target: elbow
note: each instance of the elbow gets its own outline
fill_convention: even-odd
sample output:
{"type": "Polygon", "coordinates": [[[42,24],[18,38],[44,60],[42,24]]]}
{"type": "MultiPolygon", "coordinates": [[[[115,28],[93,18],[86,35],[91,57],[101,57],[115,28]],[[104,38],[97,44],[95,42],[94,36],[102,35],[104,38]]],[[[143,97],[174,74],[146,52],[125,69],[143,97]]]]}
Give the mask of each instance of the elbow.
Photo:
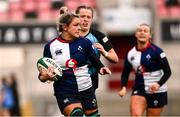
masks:
{"type": "Polygon", "coordinates": [[[169,78],[172,74],[171,69],[168,74],[169,76],[169,78]]]}
{"type": "Polygon", "coordinates": [[[110,61],[113,63],[118,63],[119,62],[119,58],[118,57],[113,60],[110,61]]]}
{"type": "Polygon", "coordinates": [[[118,63],[119,62],[119,58],[117,57],[115,61],[115,63],[118,63]]]}

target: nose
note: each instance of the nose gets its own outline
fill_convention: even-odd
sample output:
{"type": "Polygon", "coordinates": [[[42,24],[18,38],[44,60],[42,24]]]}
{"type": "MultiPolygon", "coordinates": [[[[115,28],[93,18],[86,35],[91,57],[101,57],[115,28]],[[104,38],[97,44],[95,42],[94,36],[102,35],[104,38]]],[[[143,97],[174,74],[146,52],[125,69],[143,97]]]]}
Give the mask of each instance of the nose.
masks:
{"type": "Polygon", "coordinates": [[[78,30],[79,32],[81,30],[81,26],[79,24],[77,28],[78,30]]]}

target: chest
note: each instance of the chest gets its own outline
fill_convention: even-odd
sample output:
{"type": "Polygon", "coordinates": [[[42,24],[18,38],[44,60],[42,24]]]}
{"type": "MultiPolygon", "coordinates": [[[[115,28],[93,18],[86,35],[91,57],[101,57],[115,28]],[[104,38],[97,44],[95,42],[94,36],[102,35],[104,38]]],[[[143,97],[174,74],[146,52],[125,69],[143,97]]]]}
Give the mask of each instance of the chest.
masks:
{"type": "Polygon", "coordinates": [[[56,60],[58,64],[64,67],[68,66],[67,65],[67,62],[72,59],[75,60],[76,64],[77,62],[80,63],[84,60],[86,59],[86,52],[81,43],[64,43],[58,42],[60,43],[53,44],[50,46],[50,50],[52,57],[52,58],[56,60]]]}
{"type": "Polygon", "coordinates": [[[155,52],[150,50],[147,50],[142,52],[140,51],[135,51],[131,52],[128,56],[128,59],[131,64],[136,71],[140,66],[144,68],[148,71],[148,69],[150,69],[159,65],[158,61],[158,57],[156,53],[155,52]]]}

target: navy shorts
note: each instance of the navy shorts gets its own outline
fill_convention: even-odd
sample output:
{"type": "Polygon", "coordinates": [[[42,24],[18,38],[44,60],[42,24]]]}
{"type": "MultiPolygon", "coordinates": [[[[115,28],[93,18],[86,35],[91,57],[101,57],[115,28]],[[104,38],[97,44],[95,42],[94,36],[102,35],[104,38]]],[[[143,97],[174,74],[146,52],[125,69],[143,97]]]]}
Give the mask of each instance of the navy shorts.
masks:
{"type": "Polygon", "coordinates": [[[150,94],[145,93],[145,90],[139,89],[135,88],[137,89],[133,89],[132,94],[133,95],[137,95],[145,97],[145,98],[147,102],[147,108],[159,108],[164,106],[167,105],[168,102],[167,97],[168,99],[167,92],[156,93],[150,94]]]}
{"type": "Polygon", "coordinates": [[[97,102],[96,97],[94,91],[94,90],[91,86],[91,88],[84,91],[79,92],[76,94],[67,94],[59,95],[55,95],[56,97],[57,102],[60,110],[63,115],[64,108],[69,105],[75,103],[81,103],[84,111],[98,108],[97,106],[97,102]]]}

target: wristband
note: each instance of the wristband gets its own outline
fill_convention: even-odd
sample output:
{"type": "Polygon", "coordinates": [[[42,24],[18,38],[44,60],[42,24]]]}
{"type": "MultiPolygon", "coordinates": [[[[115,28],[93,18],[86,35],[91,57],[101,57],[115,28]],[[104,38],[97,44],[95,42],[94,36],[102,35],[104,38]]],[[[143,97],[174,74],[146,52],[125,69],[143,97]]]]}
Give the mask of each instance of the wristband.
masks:
{"type": "Polygon", "coordinates": [[[105,52],[105,55],[103,56],[107,57],[108,56],[108,52],[105,52]]]}

